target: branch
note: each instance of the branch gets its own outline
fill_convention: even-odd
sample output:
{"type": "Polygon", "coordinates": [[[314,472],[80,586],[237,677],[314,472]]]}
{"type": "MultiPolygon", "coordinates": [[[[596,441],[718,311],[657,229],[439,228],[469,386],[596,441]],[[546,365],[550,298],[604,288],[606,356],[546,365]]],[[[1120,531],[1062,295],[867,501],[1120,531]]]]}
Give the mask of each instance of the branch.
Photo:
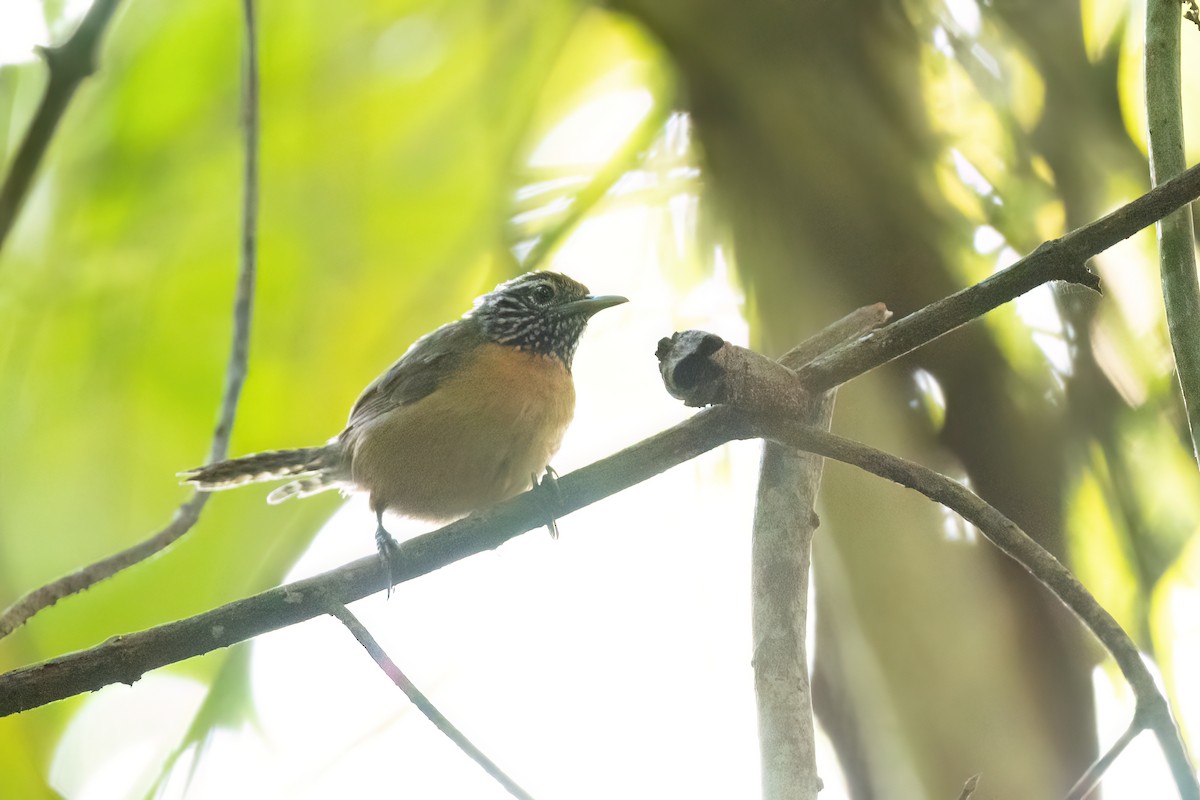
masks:
{"type": "Polygon", "coordinates": [[[1183,18],[1194,24],[1200,30],[1200,4],[1195,0],[1180,0],[1185,7],[1183,18]]]}
{"type": "Polygon", "coordinates": [[[1065,800],[1085,800],[1097,786],[1103,775],[1116,759],[1132,741],[1144,728],[1135,716],[1125,731],[1111,747],[1094,763],[1076,783],[1067,795],[1065,800]]]}
{"type": "Polygon", "coordinates": [[[936,302],[815,361],[800,371],[803,383],[810,391],[817,392],[839,384],[912,351],[1048,281],[1059,280],[1077,283],[1095,289],[1099,286],[1098,278],[1084,267],[1086,260],[1152,224],[1200,196],[1200,165],[1196,165],[1104,217],[1070,232],[1061,238],[1047,242],[1006,269],[977,284],[936,302]]]}
{"type": "MultiPolygon", "coordinates": [[[[345,604],[379,590],[384,574],[374,554],[318,576],[284,586],[188,618],[129,635],[115,637],[98,646],[0,675],[0,717],[119,682],[133,683],[146,671],[211,651],[326,613],[318,594],[345,604]]],[[[752,436],[748,420],[729,406],[703,410],[687,421],[560,479],[555,516],[562,516],[644,480],[730,440],[752,436]]],[[[463,558],[496,547],[519,534],[544,525],[547,509],[545,492],[534,498],[527,493],[483,512],[401,544],[391,568],[398,581],[408,580],[463,558]]],[[[1147,225],[1200,195],[1200,167],[1194,167],[1106,217],[1040,249],[1017,265],[989,280],[988,301],[997,305],[1026,291],[1029,278],[997,284],[994,279],[1032,262],[1044,266],[1040,281],[1062,278],[1044,252],[1061,252],[1065,243],[1087,241],[1098,250],[1128,236],[1134,223],[1147,225]]],[[[934,309],[962,303],[962,292],[819,358],[797,372],[812,392],[842,383],[951,329],[934,309]],[[903,325],[904,334],[883,339],[882,335],[903,325]]],[[[1169,721],[1165,700],[1159,711],[1169,721]]]]}
{"type": "MultiPolygon", "coordinates": [[[[770,441],[763,448],[752,535],[752,638],[763,800],[816,800],[823,785],[817,771],[816,748],[806,642],[812,540],[819,525],[815,504],[822,474],[823,458],[770,441]]],[[[802,423],[827,430],[832,420],[835,389],[806,402],[802,423]]]]}
{"type": "MultiPolygon", "coordinates": [[[[794,798],[816,799],[824,786],[817,770],[813,711],[807,649],[809,587],[812,541],[820,522],[815,510],[824,459],[768,441],[764,445],[754,517],[752,559],[752,600],[755,685],[758,707],[763,789],[764,799],[794,798]]],[[[776,380],[818,356],[887,322],[892,313],[881,303],[856,310],[782,356],[772,373],[776,380]]],[[[836,388],[818,395],[800,398],[801,423],[828,430],[831,425],[836,388]]],[[[745,410],[747,396],[761,402],[764,395],[741,382],[726,388],[730,403],[745,410]]],[[[735,372],[745,377],[750,371],[743,363],[735,372]]],[[[736,347],[742,359],[758,356],[736,347]]],[[[781,397],[795,396],[795,392],[781,388],[781,397]]]]}
{"type": "MultiPolygon", "coordinates": [[[[258,196],[259,105],[257,39],[252,0],[244,0],[246,35],[244,71],[243,124],[245,151],[238,282],[235,295],[233,340],[226,372],[223,396],[209,454],[209,463],[220,460],[226,456],[239,398],[248,370],[248,347],[256,272],[258,196]]],[[[187,533],[196,524],[210,494],[197,492],[177,509],[167,526],[145,540],[27,593],[0,615],[0,639],[10,634],[38,612],[53,605],[60,599],[82,591],[161,551],[187,533]]],[[[61,59],[72,64],[82,58],[79,53],[91,54],[100,31],[117,0],[97,0],[73,37],[49,60],[53,85],[56,60],[61,59]],[[62,53],[74,54],[66,59],[62,53]],[[107,7],[107,12],[96,10],[107,7]]],[[[2,245],[4,208],[0,204],[0,241],[2,245]]]]}
{"type": "Polygon", "coordinates": [[[448,720],[433,704],[408,678],[392,660],[358,619],[343,605],[334,603],[328,612],[340,621],[367,651],[383,671],[420,711],[459,748],[515,797],[525,800],[534,800],[528,793],[507,775],[448,720]]]}
{"type": "Polygon", "coordinates": [[[958,800],[971,800],[978,786],[980,775],[976,774],[967,779],[960,793],[958,800]]]}
{"type": "Polygon", "coordinates": [[[64,44],[39,49],[48,67],[48,79],[44,93],[28,129],[17,150],[0,192],[0,252],[19,213],[32,182],[60,120],[80,83],[95,71],[98,44],[120,0],[95,0],[72,35],[64,44]]]}
{"type": "Polygon", "coordinates": [[[882,302],[856,309],[789,350],[776,363],[746,348],[728,344],[720,336],[702,331],[685,331],[660,340],[655,354],[667,392],[691,407],[729,404],[753,413],[766,414],[793,411],[811,396],[806,387],[799,385],[797,371],[818,358],[886,323],[893,314],[882,302]]]}
{"type": "MultiPolygon", "coordinates": [[[[117,682],[132,684],[147,671],[247,640],[255,636],[327,613],[330,601],[344,605],[380,591],[386,578],[378,557],[373,554],[327,572],[246,598],[198,615],[131,634],[113,637],[99,645],[0,675],[0,718],[117,682]]],[[[532,490],[483,512],[401,543],[391,563],[395,582],[410,580],[469,556],[495,548],[517,535],[544,526],[548,510],[559,518],[693,458],[732,439],[744,437],[745,420],[728,408],[701,411],[690,419],[603,460],[558,478],[555,496],[532,490]]]]}
{"type": "Polygon", "coordinates": [[[148,539],[26,593],[0,614],[0,639],[10,634],[39,612],[55,604],[58,600],[85,590],[131,565],[146,559],[180,537],[194,526],[209,496],[197,492],[176,510],[168,524],[148,539]]]}
{"type": "MultiPolygon", "coordinates": [[[[1200,306],[1200,285],[1197,280],[1193,223],[1190,207],[1185,206],[1161,219],[1158,224],[1161,282],[1170,337],[1193,445],[1193,458],[1200,460],[1200,306]]],[[[1185,166],[1183,117],[1181,105],[1180,44],[1182,25],[1179,0],[1148,0],[1146,6],[1145,81],[1151,182],[1157,184],[1182,172],[1185,166]]]]}

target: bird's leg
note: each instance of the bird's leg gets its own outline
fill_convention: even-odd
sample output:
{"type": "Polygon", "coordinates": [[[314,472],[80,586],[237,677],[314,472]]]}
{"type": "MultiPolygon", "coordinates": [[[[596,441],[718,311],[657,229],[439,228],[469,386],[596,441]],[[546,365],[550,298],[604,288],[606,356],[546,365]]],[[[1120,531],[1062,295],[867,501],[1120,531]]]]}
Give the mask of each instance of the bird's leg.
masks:
{"type": "Polygon", "coordinates": [[[535,473],[531,478],[534,488],[539,490],[543,493],[550,492],[550,498],[542,501],[550,507],[549,519],[546,527],[552,538],[556,540],[560,537],[556,518],[553,512],[561,503],[561,494],[557,483],[558,473],[548,464],[540,481],[535,473]]]}
{"type": "Polygon", "coordinates": [[[394,585],[391,558],[399,551],[399,545],[393,536],[383,526],[383,509],[379,507],[376,511],[377,519],[377,529],[375,535],[375,540],[386,578],[386,593],[389,598],[394,585]]]}

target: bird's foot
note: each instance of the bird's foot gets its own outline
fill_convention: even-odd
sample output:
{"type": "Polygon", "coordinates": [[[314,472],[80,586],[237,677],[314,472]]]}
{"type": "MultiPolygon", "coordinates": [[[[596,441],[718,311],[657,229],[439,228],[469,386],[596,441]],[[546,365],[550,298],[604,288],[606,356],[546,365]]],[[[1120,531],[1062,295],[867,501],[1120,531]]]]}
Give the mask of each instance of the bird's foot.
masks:
{"type": "Polygon", "coordinates": [[[552,539],[556,540],[560,537],[554,510],[561,505],[561,493],[557,483],[558,474],[552,467],[547,466],[541,479],[535,474],[531,476],[534,488],[538,489],[543,499],[543,504],[548,506],[548,520],[546,527],[552,539]]]}
{"type": "Polygon", "coordinates": [[[378,551],[378,555],[382,565],[386,581],[386,595],[390,598],[394,583],[392,564],[392,560],[399,552],[399,545],[394,537],[380,523],[375,534],[375,539],[378,551]]]}

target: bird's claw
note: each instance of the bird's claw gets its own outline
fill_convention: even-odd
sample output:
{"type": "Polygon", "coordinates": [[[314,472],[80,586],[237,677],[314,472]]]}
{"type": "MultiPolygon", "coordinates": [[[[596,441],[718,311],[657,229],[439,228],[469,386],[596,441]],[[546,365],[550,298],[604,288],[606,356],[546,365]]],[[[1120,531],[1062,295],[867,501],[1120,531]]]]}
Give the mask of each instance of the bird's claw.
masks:
{"type": "Polygon", "coordinates": [[[557,483],[558,474],[552,467],[547,466],[541,479],[535,474],[531,476],[533,486],[537,489],[542,491],[544,498],[547,491],[551,497],[544,501],[550,508],[549,518],[546,527],[552,539],[558,540],[559,532],[556,518],[552,512],[561,504],[561,493],[557,483]]]}
{"type": "Polygon", "coordinates": [[[380,524],[375,534],[375,539],[386,582],[386,595],[389,599],[394,585],[394,580],[392,568],[392,558],[399,553],[399,545],[393,536],[380,524]]]}

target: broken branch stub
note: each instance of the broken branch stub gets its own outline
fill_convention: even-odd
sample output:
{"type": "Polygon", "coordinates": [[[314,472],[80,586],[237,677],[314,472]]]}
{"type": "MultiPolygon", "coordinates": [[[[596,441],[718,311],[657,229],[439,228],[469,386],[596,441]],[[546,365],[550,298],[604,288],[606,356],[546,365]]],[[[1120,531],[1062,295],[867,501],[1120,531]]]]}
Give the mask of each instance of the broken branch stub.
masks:
{"type": "Polygon", "coordinates": [[[661,339],[656,352],[662,377],[667,391],[690,407],[701,407],[711,405],[730,405],[755,414],[795,413],[812,399],[793,370],[756,352],[727,342],[715,334],[690,329],[661,339]]]}

